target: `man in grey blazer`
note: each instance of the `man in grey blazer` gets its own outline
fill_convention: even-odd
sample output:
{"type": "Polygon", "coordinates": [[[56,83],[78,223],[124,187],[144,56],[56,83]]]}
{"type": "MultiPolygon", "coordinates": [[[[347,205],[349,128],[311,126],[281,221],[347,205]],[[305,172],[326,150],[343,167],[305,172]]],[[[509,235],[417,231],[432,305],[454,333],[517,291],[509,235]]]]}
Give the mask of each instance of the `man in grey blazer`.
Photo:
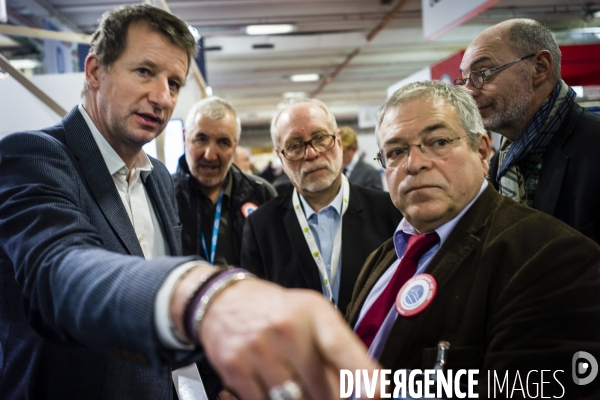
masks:
{"type": "Polygon", "coordinates": [[[383,190],[382,177],[380,171],[363,160],[358,153],[358,142],[356,133],[350,126],[343,126],[339,128],[343,149],[343,172],[351,183],[365,187],[379,190],[383,190]]]}

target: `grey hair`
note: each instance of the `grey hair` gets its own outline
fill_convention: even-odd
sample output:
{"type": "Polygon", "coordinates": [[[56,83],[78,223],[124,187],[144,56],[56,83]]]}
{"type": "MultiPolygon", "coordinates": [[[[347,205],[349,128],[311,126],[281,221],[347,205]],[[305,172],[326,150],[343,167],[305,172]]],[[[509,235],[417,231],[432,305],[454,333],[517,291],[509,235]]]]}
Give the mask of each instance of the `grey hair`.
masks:
{"type": "Polygon", "coordinates": [[[561,78],[561,53],[559,47],[551,30],[544,25],[534,20],[528,19],[515,19],[510,21],[511,24],[507,32],[508,38],[516,52],[522,57],[530,54],[534,54],[542,50],[548,50],[552,56],[553,64],[552,78],[558,82],[561,78]]]}
{"type": "Polygon", "coordinates": [[[280,134],[277,130],[276,125],[282,113],[293,105],[305,103],[315,104],[321,108],[326,114],[328,124],[334,134],[336,134],[338,130],[337,123],[335,117],[327,105],[318,99],[306,98],[293,98],[280,102],[277,106],[277,111],[271,121],[270,132],[274,148],[279,148],[279,138],[280,134]]]}
{"type": "Polygon", "coordinates": [[[461,86],[452,86],[440,81],[428,81],[416,82],[405,85],[392,94],[383,105],[378,112],[375,134],[378,146],[382,148],[380,133],[381,124],[387,112],[409,102],[420,99],[432,99],[430,100],[442,99],[445,103],[453,106],[457,111],[458,121],[461,126],[467,133],[469,139],[469,143],[472,149],[476,149],[479,136],[486,133],[478,108],[469,90],[461,86]]]}
{"type": "Polygon", "coordinates": [[[215,96],[211,96],[196,102],[190,109],[186,118],[185,128],[186,132],[192,132],[195,126],[195,122],[197,114],[202,114],[216,120],[219,120],[225,117],[228,112],[232,113],[236,121],[236,143],[238,143],[241,135],[241,121],[234,106],[226,100],[215,96]]]}

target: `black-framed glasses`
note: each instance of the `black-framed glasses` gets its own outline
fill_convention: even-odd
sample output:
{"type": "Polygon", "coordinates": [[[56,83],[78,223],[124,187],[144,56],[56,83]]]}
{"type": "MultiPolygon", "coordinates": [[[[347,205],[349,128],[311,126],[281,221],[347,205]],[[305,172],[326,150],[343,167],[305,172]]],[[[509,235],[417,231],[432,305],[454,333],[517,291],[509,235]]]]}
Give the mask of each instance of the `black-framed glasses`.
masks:
{"type": "Polygon", "coordinates": [[[281,152],[286,159],[293,161],[303,158],[306,152],[306,148],[309,144],[317,153],[322,153],[332,149],[335,143],[335,135],[329,134],[317,134],[307,141],[298,140],[287,143],[281,152]]]}
{"type": "Polygon", "coordinates": [[[416,146],[424,155],[430,159],[436,159],[443,158],[449,155],[453,148],[452,144],[456,141],[467,136],[452,138],[435,136],[429,137],[420,143],[416,144],[393,144],[377,153],[377,157],[375,159],[383,169],[390,168],[396,168],[399,166],[404,166],[408,159],[412,146],[416,146]]]}
{"type": "Polygon", "coordinates": [[[483,71],[479,72],[475,71],[471,72],[466,78],[458,78],[454,80],[454,84],[462,86],[466,84],[468,80],[475,89],[481,89],[485,82],[485,78],[489,77],[492,73],[498,72],[507,68],[523,60],[533,57],[538,53],[533,53],[503,65],[483,71]]]}

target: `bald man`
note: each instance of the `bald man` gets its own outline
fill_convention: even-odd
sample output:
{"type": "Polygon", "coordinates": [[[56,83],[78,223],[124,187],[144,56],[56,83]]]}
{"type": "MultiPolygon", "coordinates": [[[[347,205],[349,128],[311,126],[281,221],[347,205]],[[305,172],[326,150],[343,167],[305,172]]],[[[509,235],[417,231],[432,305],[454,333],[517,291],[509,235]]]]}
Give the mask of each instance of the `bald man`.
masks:
{"type": "Polygon", "coordinates": [[[526,19],[513,19],[498,24],[484,31],[472,41],[465,53],[460,66],[463,79],[458,79],[455,83],[464,85],[471,90],[482,117],[485,128],[503,135],[499,154],[492,159],[489,174],[490,181],[505,196],[556,217],[596,241],[600,243],[600,209],[596,206],[600,201],[600,116],[587,111],[575,103],[575,92],[561,78],[561,53],[550,29],[535,21],[526,19]]]}

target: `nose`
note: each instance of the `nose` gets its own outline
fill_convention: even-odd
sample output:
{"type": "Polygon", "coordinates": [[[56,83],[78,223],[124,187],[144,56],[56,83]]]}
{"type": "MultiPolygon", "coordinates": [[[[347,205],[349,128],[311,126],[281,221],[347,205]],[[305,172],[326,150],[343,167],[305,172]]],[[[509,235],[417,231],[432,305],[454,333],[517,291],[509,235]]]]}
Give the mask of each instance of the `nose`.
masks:
{"type": "Polygon", "coordinates": [[[173,104],[173,98],[171,94],[171,89],[168,80],[164,79],[157,79],[154,83],[148,95],[148,99],[152,106],[159,109],[164,110],[168,110],[172,108],[173,104]]]}
{"type": "Polygon", "coordinates": [[[319,157],[320,154],[313,148],[311,144],[307,144],[305,150],[305,154],[304,156],[306,160],[310,160],[319,157]]]}
{"type": "Polygon", "coordinates": [[[208,145],[205,148],[203,152],[203,158],[209,161],[213,161],[218,159],[217,154],[217,145],[211,141],[210,141],[208,145]]]}
{"type": "Polygon", "coordinates": [[[414,147],[409,147],[410,150],[406,160],[405,169],[407,173],[413,175],[424,169],[428,169],[431,165],[431,161],[429,157],[425,154],[424,149],[421,145],[414,145],[414,147]]]}

